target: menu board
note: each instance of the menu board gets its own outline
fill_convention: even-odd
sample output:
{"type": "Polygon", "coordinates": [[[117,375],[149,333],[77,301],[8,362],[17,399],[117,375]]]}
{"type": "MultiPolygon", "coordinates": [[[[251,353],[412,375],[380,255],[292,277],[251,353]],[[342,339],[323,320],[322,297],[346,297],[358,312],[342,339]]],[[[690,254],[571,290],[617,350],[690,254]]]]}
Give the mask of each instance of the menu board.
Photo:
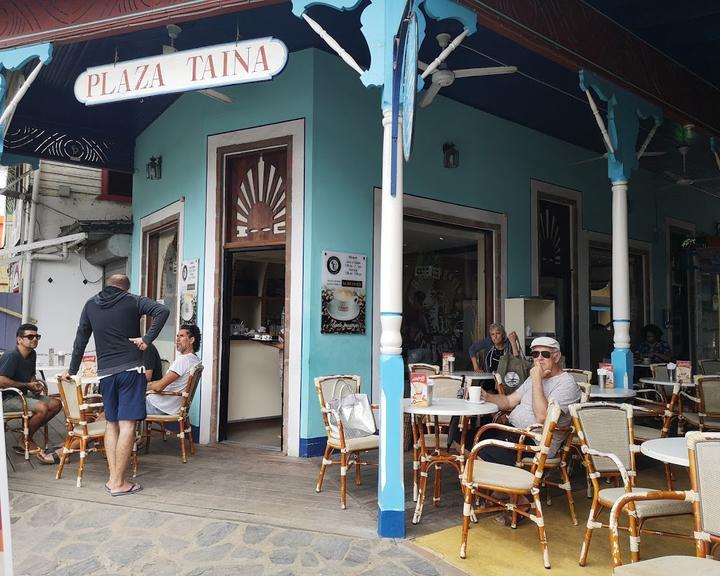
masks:
{"type": "Polygon", "coordinates": [[[429,405],[428,398],[428,378],[427,374],[412,373],[410,374],[411,400],[411,404],[418,407],[424,407],[429,405]]]}
{"type": "Polygon", "coordinates": [[[685,383],[692,382],[692,366],[691,361],[678,360],[676,363],[676,381],[678,382],[685,383]]]}
{"type": "Polygon", "coordinates": [[[364,334],[366,321],[366,256],[362,254],[356,254],[327,251],[323,251],[321,302],[321,333],[330,334],[364,334]]]}

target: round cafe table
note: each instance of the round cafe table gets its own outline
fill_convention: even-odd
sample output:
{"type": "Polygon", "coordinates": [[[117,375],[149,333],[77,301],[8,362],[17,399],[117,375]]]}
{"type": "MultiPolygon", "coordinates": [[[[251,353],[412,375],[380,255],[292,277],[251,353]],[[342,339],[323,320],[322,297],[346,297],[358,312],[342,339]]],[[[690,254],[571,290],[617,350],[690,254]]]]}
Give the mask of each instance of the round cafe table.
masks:
{"type": "MultiPolygon", "coordinates": [[[[438,473],[441,464],[450,464],[455,468],[460,479],[464,468],[464,455],[462,451],[458,454],[453,453],[439,446],[439,417],[461,416],[461,435],[460,446],[464,448],[467,431],[469,417],[492,414],[499,410],[496,404],[484,401],[477,403],[462,399],[450,398],[435,398],[430,406],[416,406],[411,403],[410,399],[403,399],[403,410],[412,416],[413,446],[413,471],[420,469],[420,482],[414,472],[414,494],[416,498],[416,507],[413,519],[413,525],[420,522],[425,498],[428,470],[430,466],[435,466],[438,473]],[[424,428],[426,417],[431,417],[434,421],[435,441],[433,446],[427,447],[424,428]]],[[[440,498],[440,475],[436,472],[433,501],[436,506],[440,498]]]]}
{"type": "Polygon", "coordinates": [[[664,380],[649,378],[640,378],[639,382],[643,384],[649,385],[664,386],[673,387],[678,384],[681,388],[689,388],[695,386],[694,382],[690,381],[686,382],[679,382],[664,380]]]}
{"type": "Polygon", "coordinates": [[[689,467],[689,459],[686,437],[669,437],[649,440],[642,443],[640,447],[641,453],[652,458],[668,464],[673,464],[685,467],[689,467]]]}
{"type": "Polygon", "coordinates": [[[625,399],[634,397],[636,394],[635,390],[627,388],[617,388],[601,387],[597,385],[592,385],[590,395],[591,398],[613,399],[625,399]]]}

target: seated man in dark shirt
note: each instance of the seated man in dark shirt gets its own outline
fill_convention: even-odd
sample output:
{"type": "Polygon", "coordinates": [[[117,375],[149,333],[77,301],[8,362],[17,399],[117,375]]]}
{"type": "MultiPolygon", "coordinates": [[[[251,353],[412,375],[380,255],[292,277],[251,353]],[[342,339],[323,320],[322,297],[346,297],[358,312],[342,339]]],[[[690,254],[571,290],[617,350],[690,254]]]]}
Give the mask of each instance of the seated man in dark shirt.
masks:
{"type": "MultiPolygon", "coordinates": [[[[28,409],[32,414],[28,421],[29,451],[36,454],[42,463],[53,464],[55,460],[53,453],[45,454],[36,444],[33,439],[34,433],[59,413],[62,407],[60,400],[41,394],[43,390],[43,383],[36,378],[36,351],[40,337],[37,326],[30,324],[21,324],[16,333],[17,349],[7,351],[0,359],[0,388],[14,387],[24,392],[28,409]]],[[[2,395],[4,412],[22,412],[22,402],[17,394],[10,392],[2,395]]],[[[24,447],[15,447],[16,452],[24,453],[24,447]]]]}
{"type": "Polygon", "coordinates": [[[157,381],[161,379],[163,375],[163,371],[162,362],[158,351],[154,344],[150,343],[143,353],[143,366],[144,364],[146,378],[148,382],[157,381]]]}

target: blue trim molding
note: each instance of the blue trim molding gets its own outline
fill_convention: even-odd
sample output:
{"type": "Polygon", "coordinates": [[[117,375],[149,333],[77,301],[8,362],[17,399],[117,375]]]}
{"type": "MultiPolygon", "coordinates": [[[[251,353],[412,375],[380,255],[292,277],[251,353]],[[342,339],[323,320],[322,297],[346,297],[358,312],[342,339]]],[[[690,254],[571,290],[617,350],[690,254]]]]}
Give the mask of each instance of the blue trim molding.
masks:
{"type": "Polygon", "coordinates": [[[405,538],[405,527],[404,516],[405,514],[403,510],[384,510],[378,509],[378,535],[385,538],[405,538]]]}
{"type": "Polygon", "coordinates": [[[327,443],[327,439],[326,435],[321,437],[309,438],[300,438],[299,455],[307,458],[319,456],[323,456],[327,443]]]}

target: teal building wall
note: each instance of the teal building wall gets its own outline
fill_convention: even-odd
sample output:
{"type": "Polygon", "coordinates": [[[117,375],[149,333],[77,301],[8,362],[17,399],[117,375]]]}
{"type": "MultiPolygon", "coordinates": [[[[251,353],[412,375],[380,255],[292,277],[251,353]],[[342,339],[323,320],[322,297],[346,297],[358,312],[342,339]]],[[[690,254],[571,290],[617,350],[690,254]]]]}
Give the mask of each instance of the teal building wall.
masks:
{"type": "MultiPolygon", "coordinates": [[[[199,257],[202,270],[208,255],[204,254],[205,214],[206,144],[208,135],[299,118],[306,121],[304,256],[301,417],[300,436],[308,446],[325,435],[313,386],[313,378],[322,374],[353,373],[361,375],[365,391],[370,391],[372,343],[373,188],[381,185],[382,134],[379,90],[363,88],[355,73],[335,57],[321,51],[309,50],[291,54],[286,69],[272,81],[222,89],[236,101],[226,106],[196,94],[185,94],[137,139],[136,166],[143,166],[151,154],[163,156],[163,180],[147,181],[141,173],[135,180],[133,209],[136,233],[142,217],[182,197],[186,197],[184,259],[199,257]],[[368,322],[366,335],[320,335],[321,252],[325,249],[368,254],[368,322]]],[[[416,110],[413,156],[405,168],[405,193],[507,214],[507,296],[531,294],[531,178],[582,192],[582,228],[596,232],[611,234],[611,190],[603,161],[571,167],[570,163],[591,157],[594,153],[438,96],[430,107],[416,110]],[[460,168],[449,170],[442,168],[442,143],[452,140],[461,152],[460,168]]],[[[654,317],[658,318],[666,300],[665,218],[670,217],[694,223],[699,232],[713,232],[720,217],[720,201],[688,188],[661,188],[667,184],[654,175],[641,169],[630,182],[629,236],[653,244],[654,317]]],[[[133,237],[132,279],[138,283],[140,235],[133,237]]],[[[196,424],[197,405],[192,415],[196,424]]]]}

